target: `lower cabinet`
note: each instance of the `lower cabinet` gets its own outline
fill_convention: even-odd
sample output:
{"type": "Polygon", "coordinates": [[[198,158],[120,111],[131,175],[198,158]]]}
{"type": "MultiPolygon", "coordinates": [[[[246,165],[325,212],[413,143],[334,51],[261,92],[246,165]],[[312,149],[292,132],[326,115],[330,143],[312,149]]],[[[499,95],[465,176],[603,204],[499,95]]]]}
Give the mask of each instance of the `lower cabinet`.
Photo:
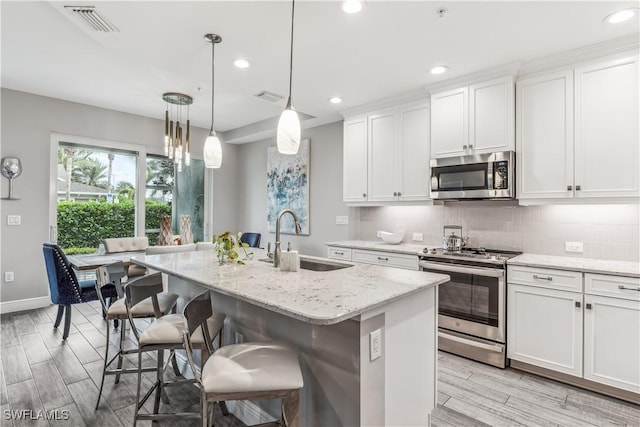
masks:
{"type": "Polygon", "coordinates": [[[534,365],[576,376],[582,376],[582,334],[583,322],[581,293],[556,290],[508,283],[507,329],[508,333],[507,346],[507,357],[534,365]]]}
{"type": "Polygon", "coordinates": [[[580,287],[573,290],[553,290],[554,281],[544,280],[539,285],[528,280],[527,274],[540,278],[555,277],[551,274],[542,276],[539,268],[509,266],[508,278],[507,327],[507,355],[510,359],[640,394],[640,278],[627,277],[556,270],[547,270],[572,276],[579,275],[581,279],[580,287]]]}
{"type": "Polygon", "coordinates": [[[379,251],[375,250],[337,247],[328,246],[328,258],[338,259],[369,264],[380,265],[406,269],[413,270],[418,270],[418,256],[393,252],[379,251]]]}
{"type": "Polygon", "coordinates": [[[640,394],[640,291],[640,279],[618,277],[605,275],[585,274],[584,347],[584,378],[593,381],[640,394]],[[612,292],[618,292],[617,297],[605,296],[612,292]],[[592,295],[586,293],[598,293],[602,295],[592,295]],[[605,290],[603,284],[610,288],[605,290]]]}

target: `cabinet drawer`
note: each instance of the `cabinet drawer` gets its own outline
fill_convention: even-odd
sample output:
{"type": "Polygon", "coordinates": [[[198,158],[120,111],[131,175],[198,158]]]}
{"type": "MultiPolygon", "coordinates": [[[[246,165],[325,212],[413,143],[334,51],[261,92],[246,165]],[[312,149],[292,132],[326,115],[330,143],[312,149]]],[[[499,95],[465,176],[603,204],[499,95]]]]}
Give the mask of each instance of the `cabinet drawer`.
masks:
{"type": "Polygon", "coordinates": [[[560,270],[531,267],[515,266],[508,266],[508,274],[507,278],[509,283],[514,283],[539,287],[569,291],[582,292],[582,273],[574,271],[560,270]]]}
{"type": "Polygon", "coordinates": [[[377,251],[361,250],[352,250],[352,261],[401,268],[413,270],[418,270],[418,259],[417,255],[411,255],[377,251]]]}
{"type": "Polygon", "coordinates": [[[352,257],[352,250],[349,248],[333,247],[329,247],[328,250],[328,258],[339,259],[351,261],[352,257]]]}
{"type": "Polygon", "coordinates": [[[627,277],[587,273],[585,276],[585,293],[588,294],[605,296],[640,301],[640,278],[627,277]]]}

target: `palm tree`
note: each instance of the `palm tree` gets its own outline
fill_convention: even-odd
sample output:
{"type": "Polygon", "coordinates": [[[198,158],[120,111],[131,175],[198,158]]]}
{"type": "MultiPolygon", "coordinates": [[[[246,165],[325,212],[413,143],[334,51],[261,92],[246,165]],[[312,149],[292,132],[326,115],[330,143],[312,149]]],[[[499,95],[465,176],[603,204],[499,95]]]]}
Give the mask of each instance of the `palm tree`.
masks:
{"type": "Polygon", "coordinates": [[[117,194],[122,197],[133,200],[135,194],[135,190],[134,185],[130,183],[125,181],[119,181],[115,188],[116,195],[117,194]]]}
{"type": "Polygon", "coordinates": [[[73,170],[74,180],[81,183],[103,188],[108,188],[108,183],[105,183],[107,166],[106,166],[97,160],[89,158],[78,162],[77,166],[73,170]]]}

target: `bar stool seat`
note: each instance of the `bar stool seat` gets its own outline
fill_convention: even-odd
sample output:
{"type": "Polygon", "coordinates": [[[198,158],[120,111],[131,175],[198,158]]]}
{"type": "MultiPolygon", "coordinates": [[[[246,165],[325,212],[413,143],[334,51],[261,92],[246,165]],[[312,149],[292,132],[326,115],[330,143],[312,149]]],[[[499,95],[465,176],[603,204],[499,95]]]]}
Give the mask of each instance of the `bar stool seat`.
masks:
{"type": "MultiPolygon", "coordinates": [[[[183,331],[186,327],[186,319],[183,314],[168,314],[157,319],[141,332],[139,340],[140,345],[153,345],[158,343],[167,344],[174,344],[180,349],[183,344],[183,331]]],[[[207,326],[211,336],[215,336],[222,328],[226,316],[221,313],[215,313],[207,319],[207,326]]],[[[191,335],[191,340],[194,345],[199,347],[204,345],[205,341],[201,326],[191,335]]]]}
{"type": "Polygon", "coordinates": [[[205,393],[235,393],[299,389],[303,387],[303,380],[300,369],[297,354],[284,343],[275,341],[271,342],[257,342],[237,344],[223,346],[212,354],[204,365],[202,373],[202,382],[205,393]]]}
{"type": "MultiPolygon", "coordinates": [[[[131,313],[133,317],[154,317],[154,309],[151,296],[131,308],[131,313]]],[[[127,310],[124,298],[120,298],[107,308],[107,319],[125,319],[127,316],[127,310]]],[[[157,297],[159,308],[161,313],[167,313],[175,304],[178,298],[178,294],[168,293],[159,293],[157,297]]]]}

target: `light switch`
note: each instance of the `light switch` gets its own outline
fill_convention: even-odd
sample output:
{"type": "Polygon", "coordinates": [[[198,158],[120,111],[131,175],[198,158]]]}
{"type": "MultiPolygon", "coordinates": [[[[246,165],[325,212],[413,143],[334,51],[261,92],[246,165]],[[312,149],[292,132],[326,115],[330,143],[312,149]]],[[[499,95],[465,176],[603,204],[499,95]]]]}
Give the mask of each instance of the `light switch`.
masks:
{"type": "Polygon", "coordinates": [[[348,216],[336,216],[336,225],[348,225],[348,216]]]}
{"type": "Polygon", "coordinates": [[[13,226],[14,225],[20,225],[21,223],[21,216],[19,215],[8,215],[7,218],[7,225],[13,226]]]}

